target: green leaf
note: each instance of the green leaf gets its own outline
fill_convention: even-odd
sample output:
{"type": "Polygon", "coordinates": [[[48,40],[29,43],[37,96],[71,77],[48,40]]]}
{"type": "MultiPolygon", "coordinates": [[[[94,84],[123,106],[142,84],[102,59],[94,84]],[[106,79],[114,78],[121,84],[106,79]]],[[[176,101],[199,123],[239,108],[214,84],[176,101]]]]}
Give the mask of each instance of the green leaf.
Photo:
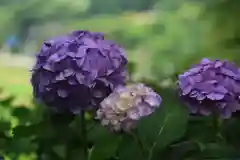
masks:
{"type": "Polygon", "coordinates": [[[14,108],[13,112],[12,113],[13,116],[19,119],[20,123],[23,124],[31,120],[31,113],[30,109],[29,109],[25,107],[17,107],[19,108],[14,108]]]}
{"type": "Polygon", "coordinates": [[[3,120],[6,121],[11,121],[13,118],[11,114],[12,108],[8,108],[4,106],[0,105],[0,114],[1,112],[0,118],[3,122],[3,120]]]}
{"type": "Polygon", "coordinates": [[[232,159],[236,158],[240,156],[239,151],[238,151],[231,146],[226,144],[212,143],[207,143],[209,144],[205,144],[202,153],[204,159],[217,159],[219,158],[232,159]]]}
{"type": "Polygon", "coordinates": [[[12,103],[15,97],[11,96],[6,96],[6,97],[1,95],[0,100],[0,104],[5,107],[9,107],[8,108],[12,107],[12,103]]]}
{"type": "Polygon", "coordinates": [[[208,142],[212,139],[213,131],[213,127],[211,125],[211,118],[210,118],[206,116],[190,116],[186,133],[186,136],[190,138],[191,139],[202,142],[208,142]],[[208,132],[202,132],[203,130],[208,132]]]}
{"type": "Polygon", "coordinates": [[[110,133],[107,129],[108,128],[104,127],[101,125],[97,123],[96,123],[94,124],[93,124],[92,128],[91,128],[87,131],[88,133],[88,137],[89,141],[93,142],[94,143],[104,143],[106,139],[105,138],[109,137],[109,138],[114,136],[114,133],[110,133]]]}
{"type": "Polygon", "coordinates": [[[35,125],[31,125],[27,126],[23,125],[19,125],[17,126],[13,129],[13,133],[14,137],[23,137],[21,138],[25,137],[29,137],[30,139],[30,137],[35,135],[36,133],[37,126],[35,125]]]}
{"type": "Polygon", "coordinates": [[[53,124],[58,126],[58,125],[62,126],[64,125],[68,125],[74,120],[75,116],[72,114],[67,114],[69,113],[64,114],[58,113],[50,113],[50,123],[54,123],[53,124]]]}
{"type": "Polygon", "coordinates": [[[240,119],[238,118],[236,118],[232,117],[231,119],[227,120],[224,121],[222,129],[224,137],[225,137],[227,141],[237,148],[239,148],[240,150],[240,139],[239,137],[240,133],[240,129],[239,127],[240,123],[240,119]]]}
{"type": "Polygon", "coordinates": [[[168,149],[161,155],[160,159],[174,160],[179,159],[185,159],[194,156],[198,156],[200,152],[200,148],[198,144],[196,142],[192,141],[181,141],[181,142],[173,144],[167,148],[168,149]]]}
{"type": "Polygon", "coordinates": [[[96,124],[93,128],[88,131],[88,137],[89,141],[93,143],[93,147],[91,151],[90,160],[104,160],[111,157],[114,157],[116,153],[116,151],[120,141],[120,136],[117,134],[112,133],[107,130],[108,129],[98,124],[96,124]]]}
{"type": "Polygon", "coordinates": [[[8,140],[5,136],[4,138],[0,138],[0,154],[5,148],[6,150],[7,143],[8,141],[6,140],[8,140]]]}
{"type": "Polygon", "coordinates": [[[139,144],[135,141],[133,137],[129,135],[123,135],[121,143],[119,145],[118,152],[118,156],[120,160],[146,160],[143,154],[143,152],[141,148],[141,146],[139,146],[139,144]]]}
{"type": "Polygon", "coordinates": [[[164,106],[163,108],[156,111],[152,116],[145,118],[139,122],[138,126],[138,130],[139,136],[141,140],[144,144],[146,146],[148,146],[150,155],[161,151],[173,142],[181,138],[185,133],[188,118],[188,114],[186,110],[181,106],[164,106]]]}
{"type": "Polygon", "coordinates": [[[105,160],[109,158],[114,157],[116,156],[116,152],[118,147],[119,141],[119,139],[115,139],[117,140],[109,141],[108,141],[104,144],[95,144],[92,149],[90,153],[90,160],[105,160]]]}
{"type": "Polygon", "coordinates": [[[30,153],[35,152],[37,148],[37,144],[32,143],[31,139],[29,138],[13,138],[9,143],[9,148],[10,146],[9,150],[12,152],[23,153],[30,153]]]}
{"type": "Polygon", "coordinates": [[[66,151],[66,146],[64,145],[56,145],[52,147],[53,151],[60,157],[63,159],[65,159],[66,155],[65,149],[66,151]]]}
{"type": "Polygon", "coordinates": [[[70,156],[69,154],[70,157],[65,158],[71,160],[84,160],[84,153],[82,148],[76,148],[70,151],[70,156]]]}
{"type": "Polygon", "coordinates": [[[7,131],[11,129],[11,123],[6,121],[0,121],[0,131],[7,131]]]}

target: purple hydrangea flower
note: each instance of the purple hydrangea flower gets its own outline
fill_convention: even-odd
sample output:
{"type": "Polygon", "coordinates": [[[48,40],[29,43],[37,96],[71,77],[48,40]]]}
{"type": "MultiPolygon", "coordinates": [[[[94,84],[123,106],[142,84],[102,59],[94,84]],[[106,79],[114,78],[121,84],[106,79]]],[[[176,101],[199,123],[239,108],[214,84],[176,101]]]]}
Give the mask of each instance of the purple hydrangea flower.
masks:
{"type": "Polygon", "coordinates": [[[103,100],[100,107],[97,111],[97,114],[96,119],[100,120],[102,125],[104,126],[108,126],[111,131],[128,131],[133,128],[135,127],[137,121],[142,117],[148,116],[152,114],[155,110],[157,108],[160,106],[162,100],[161,97],[150,88],[142,84],[130,84],[132,85],[128,85],[125,87],[119,87],[115,89],[113,93],[110,94],[107,98],[103,100]]]}
{"type": "Polygon", "coordinates": [[[232,112],[235,112],[240,109],[239,101],[240,91],[240,69],[233,64],[227,61],[223,61],[217,60],[211,61],[207,59],[203,59],[200,64],[195,66],[183,74],[179,76],[179,80],[178,83],[181,97],[187,104],[191,113],[196,113],[204,115],[210,115],[211,113],[215,113],[219,114],[223,118],[227,118],[231,117],[232,112]]]}
{"type": "Polygon", "coordinates": [[[86,109],[91,106],[98,106],[102,100],[110,94],[114,88],[120,85],[124,85],[127,76],[126,67],[128,61],[123,50],[113,42],[105,40],[103,34],[85,31],[75,31],[67,35],[44,42],[38,55],[37,56],[37,61],[33,69],[31,81],[33,88],[34,96],[39,100],[56,111],[72,112],[77,113],[82,109],[86,109]]]}

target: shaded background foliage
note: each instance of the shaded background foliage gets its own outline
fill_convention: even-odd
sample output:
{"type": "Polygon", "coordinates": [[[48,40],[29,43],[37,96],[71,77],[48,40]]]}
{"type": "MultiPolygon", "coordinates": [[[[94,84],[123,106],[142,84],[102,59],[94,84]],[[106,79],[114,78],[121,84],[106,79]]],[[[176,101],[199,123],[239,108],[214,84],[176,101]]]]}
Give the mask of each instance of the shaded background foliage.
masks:
{"type": "MultiPolygon", "coordinates": [[[[147,150],[155,143],[152,159],[164,159],[169,160],[186,159],[240,159],[239,137],[240,131],[239,126],[240,122],[237,114],[230,119],[222,122],[222,126],[217,137],[212,122],[212,117],[203,117],[189,116],[184,106],[177,97],[175,82],[178,74],[182,72],[191,65],[197,62],[203,57],[226,59],[239,63],[240,30],[239,13],[240,2],[236,0],[227,0],[223,1],[217,0],[148,0],[74,0],[70,2],[66,0],[59,1],[55,0],[0,0],[0,30],[0,43],[2,47],[0,54],[0,110],[0,154],[5,155],[7,159],[33,160],[38,159],[81,159],[83,139],[81,137],[80,118],[67,115],[53,115],[46,110],[32,101],[31,90],[29,82],[29,69],[32,65],[34,55],[44,39],[78,29],[84,29],[105,32],[108,39],[113,39],[126,49],[131,63],[129,67],[132,72],[132,79],[140,82],[144,82],[155,89],[163,98],[163,105],[155,114],[140,121],[137,129],[134,133],[141,141],[147,150]]],[[[141,155],[142,150],[130,134],[111,134],[90,118],[88,113],[88,143],[91,150],[91,160],[119,160],[147,159],[141,155]]]]}

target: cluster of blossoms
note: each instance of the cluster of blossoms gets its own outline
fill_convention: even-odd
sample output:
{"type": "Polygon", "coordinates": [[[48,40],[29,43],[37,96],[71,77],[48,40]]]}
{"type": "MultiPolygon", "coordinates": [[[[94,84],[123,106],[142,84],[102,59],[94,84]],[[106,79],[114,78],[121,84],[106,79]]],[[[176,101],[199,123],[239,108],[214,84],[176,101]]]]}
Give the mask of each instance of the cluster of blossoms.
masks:
{"type": "Polygon", "coordinates": [[[155,110],[157,108],[158,108],[161,102],[161,97],[150,88],[142,84],[132,84],[124,87],[120,87],[116,88],[114,92],[107,97],[101,104],[101,106],[97,112],[97,119],[100,119],[103,126],[107,126],[111,129],[117,131],[121,130],[128,131],[133,128],[134,128],[137,121],[142,117],[148,116],[152,114],[155,110]]]}
{"type": "Polygon", "coordinates": [[[33,92],[35,97],[42,102],[53,109],[60,112],[72,112],[77,113],[81,110],[91,107],[97,107],[102,100],[111,93],[113,89],[119,85],[124,85],[127,74],[126,66],[127,62],[127,59],[123,50],[114,43],[104,39],[104,35],[100,33],[94,33],[86,31],[74,31],[68,35],[49,40],[44,43],[37,57],[37,62],[33,69],[31,81],[33,88],[33,92]]]}
{"type": "Polygon", "coordinates": [[[142,85],[132,85],[124,87],[128,76],[128,73],[126,67],[128,61],[122,48],[113,42],[106,40],[105,39],[103,34],[86,31],[75,31],[67,35],[46,41],[37,55],[37,62],[33,68],[31,81],[33,88],[33,93],[35,98],[53,110],[59,112],[68,112],[78,114],[81,110],[94,109],[98,109],[97,116],[103,125],[108,125],[111,130],[125,130],[134,125],[135,121],[144,116],[150,115],[161,102],[161,98],[149,88],[142,85]]]}
{"type": "MultiPolygon", "coordinates": [[[[35,65],[32,70],[32,76],[31,81],[33,88],[33,93],[35,98],[57,112],[68,112],[77,114],[83,110],[92,109],[98,110],[96,118],[100,120],[102,125],[109,127],[110,130],[119,131],[121,130],[128,131],[136,126],[136,122],[142,117],[151,115],[160,105],[162,100],[161,97],[150,88],[142,84],[134,84],[126,85],[128,73],[126,68],[128,61],[122,48],[113,42],[106,40],[102,33],[98,33],[86,31],[75,31],[67,35],[46,41],[42,46],[40,51],[37,55],[37,60],[35,65]]],[[[207,59],[203,59],[200,63],[179,76],[178,86],[180,96],[187,104],[191,113],[198,113],[204,115],[209,115],[215,112],[224,118],[230,118],[232,113],[240,110],[240,69],[233,64],[226,61],[215,60],[211,61],[207,59]]]]}
{"type": "Polygon", "coordinates": [[[213,113],[218,114],[223,118],[230,118],[232,113],[238,111],[240,108],[240,69],[236,66],[230,62],[217,60],[211,61],[207,59],[203,59],[200,64],[195,66],[183,74],[179,76],[179,80],[178,85],[179,83],[180,96],[187,104],[191,113],[196,113],[204,115],[209,115],[213,113]]]}

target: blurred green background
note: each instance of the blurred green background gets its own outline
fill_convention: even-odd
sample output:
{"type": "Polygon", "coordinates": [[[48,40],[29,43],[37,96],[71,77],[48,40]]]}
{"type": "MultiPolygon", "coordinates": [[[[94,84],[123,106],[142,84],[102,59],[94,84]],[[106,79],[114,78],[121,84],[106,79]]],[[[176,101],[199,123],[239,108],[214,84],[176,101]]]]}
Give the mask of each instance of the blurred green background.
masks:
{"type": "MultiPolygon", "coordinates": [[[[223,59],[227,59],[240,64],[240,23],[239,19],[240,11],[240,0],[0,0],[0,89],[1,87],[0,101],[12,96],[15,96],[11,106],[31,106],[32,98],[32,90],[29,82],[30,76],[30,70],[35,61],[34,56],[38,51],[43,41],[49,38],[76,30],[80,30],[84,29],[92,31],[104,32],[107,39],[112,39],[124,47],[130,60],[135,66],[135,71],[133,74],[133,80],[148,79],[162,86],[170,86],[175,83],[177,75],[204,57],[223,59]]],[[[1,111],[0,118],[11,116],[4,113],[4,107],[0,107],[1,111]]]]}
{"type": "Polygon", "coordinates": [[[0,0],[0,44],[1,48],[0,53],[0,88],[3,88],[5,94],[13,94],[17,96],[17,103],[30,103],[31,89],[29,82],[30,70],[34,62],[34,55],[37,53],[42,42],[47,39],[54,36],[67,33],[73,30],[82,29],[104,32],[108,39],[113,39],[125,48],[129,59],[136,64],[136,71],[133,77],[137,79],[146,77],[155,80],[165,85],[172,83],[169,78],[182,71],[203,57],[212,57],[231,60],[239,62],[240,30],[239,12],[240,2],[237,0],[70,0],[0,0]]]}

